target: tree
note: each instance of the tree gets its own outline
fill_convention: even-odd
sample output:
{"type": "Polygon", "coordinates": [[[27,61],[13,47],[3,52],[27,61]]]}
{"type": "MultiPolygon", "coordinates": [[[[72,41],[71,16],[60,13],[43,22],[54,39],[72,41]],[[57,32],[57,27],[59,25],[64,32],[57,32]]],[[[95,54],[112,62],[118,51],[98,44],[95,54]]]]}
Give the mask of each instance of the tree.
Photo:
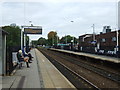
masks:
{"type": "Polygon", "coordinates": [[[60,43],[65,43],[63,44],[70,43],[71,43],[71,40],[73,40],[73,37],[69,35],[62,37],[60,41],[60,43]]]}
{"type": "Polygon", "coordinates": [[[57,43],[59,39],[58,35],[57,37],[57,32],[52,31],[48,33],[48,44],[52,46],[53,45],[57,45],[57,43]]]}
{"type": "Polygon", "coordinates": [[[69,35],[68,35],[66,36],[65,36],[60,39],[60,43],[66,44],[67,43],[71,43],[71,42],[74,38],[74,42],[76,45],[77,41],[77,38],[73,37],[69,35]]]}
{"type": "Polygon", "coordinates": [[[32,40],[31,44],[32,42],[32,47],[36,47],[38,43],[38,41],[36,40],[32,40]]]}
{"type": "Polygon", "coordinates": [[[20,33],[21,35],[21,29],[17,26],[5,26],[1,28],[9,33],[7,36],[7,44],[8,48],[10,46],[20,46],[20,41],[21,37],[20,33]]]}
{"type": "Polygon", "coordinates": [[[38,39],[38,45],[47,45],[47,40],[44,38],[42,37],[38,39]]]}

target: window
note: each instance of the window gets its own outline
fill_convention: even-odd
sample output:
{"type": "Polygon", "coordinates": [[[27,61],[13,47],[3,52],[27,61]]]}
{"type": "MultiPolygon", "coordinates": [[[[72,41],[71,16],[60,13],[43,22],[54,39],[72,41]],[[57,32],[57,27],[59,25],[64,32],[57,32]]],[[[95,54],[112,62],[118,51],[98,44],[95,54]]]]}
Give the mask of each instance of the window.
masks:
{"type": "Polygon", "coordinates": [[[84,42],[84,36],[82,39],[82,42],[84,42]]]}
{"type": "Polygon", "coordinates": [[[104,38],[103,37],[102,42],[105,42],[107,40],[104,38]]]}
{"type": "Polygon", "coordinates": [[[112,37],[112,41],[116,41],[116,37],[112,37]]]}

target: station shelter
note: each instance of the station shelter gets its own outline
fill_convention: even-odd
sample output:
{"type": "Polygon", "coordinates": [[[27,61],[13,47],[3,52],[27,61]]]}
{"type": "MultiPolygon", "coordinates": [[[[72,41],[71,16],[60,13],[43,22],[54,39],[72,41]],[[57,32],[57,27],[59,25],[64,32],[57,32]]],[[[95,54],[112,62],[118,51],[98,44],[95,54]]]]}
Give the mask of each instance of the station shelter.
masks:
{"type": "Polygon", "coordinates": [[[0,28],[0,75],[5,75],[6,73],[6,36],[8,33],[0,28]]]}

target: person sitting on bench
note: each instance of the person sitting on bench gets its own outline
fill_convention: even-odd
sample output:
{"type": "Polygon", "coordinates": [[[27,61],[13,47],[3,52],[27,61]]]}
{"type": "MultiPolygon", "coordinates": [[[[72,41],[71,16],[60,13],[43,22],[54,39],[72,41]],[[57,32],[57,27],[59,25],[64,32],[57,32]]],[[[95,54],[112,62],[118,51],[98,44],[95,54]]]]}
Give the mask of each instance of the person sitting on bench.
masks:
{"type": "Polygon", "coordinates": [[[19,67],[20,69],[22,67],[22,63],[24,60],[24,58],[22,54],[22,50],[20,50],[17,52],[17,56],[19,67]]]}

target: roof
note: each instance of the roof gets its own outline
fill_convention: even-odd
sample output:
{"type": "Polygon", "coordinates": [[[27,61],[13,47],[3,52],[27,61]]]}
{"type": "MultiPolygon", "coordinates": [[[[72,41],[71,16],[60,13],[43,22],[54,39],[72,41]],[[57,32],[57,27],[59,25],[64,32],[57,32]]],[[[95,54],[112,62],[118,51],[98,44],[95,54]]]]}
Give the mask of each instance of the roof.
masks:
{"type": "Polygon", "coordinates": [[[0,28],[0,30],[2,30],[2,34],[6,34],[7,36],[8,32],[6,32],[6,31],[0,28]]]}
{"type": "Polygon", "coordinates": [[[85,34],[80,36],[78,37],[81,37],[92,36],[94,34],[85,34]]]}
{"type": "MultiPolygon", "coordinates": [[[[116,31],[112,31],[107,33],[97,34],[95,34],[96,36],[109,34],[111,33],[115,33],[117,31],[120,32],[120,30],[116,30],[116,31]]],[[[86,37],[91,36],[94,34],[85,34],[78,37],[85,37],[88,36],[86,37]]]]}

